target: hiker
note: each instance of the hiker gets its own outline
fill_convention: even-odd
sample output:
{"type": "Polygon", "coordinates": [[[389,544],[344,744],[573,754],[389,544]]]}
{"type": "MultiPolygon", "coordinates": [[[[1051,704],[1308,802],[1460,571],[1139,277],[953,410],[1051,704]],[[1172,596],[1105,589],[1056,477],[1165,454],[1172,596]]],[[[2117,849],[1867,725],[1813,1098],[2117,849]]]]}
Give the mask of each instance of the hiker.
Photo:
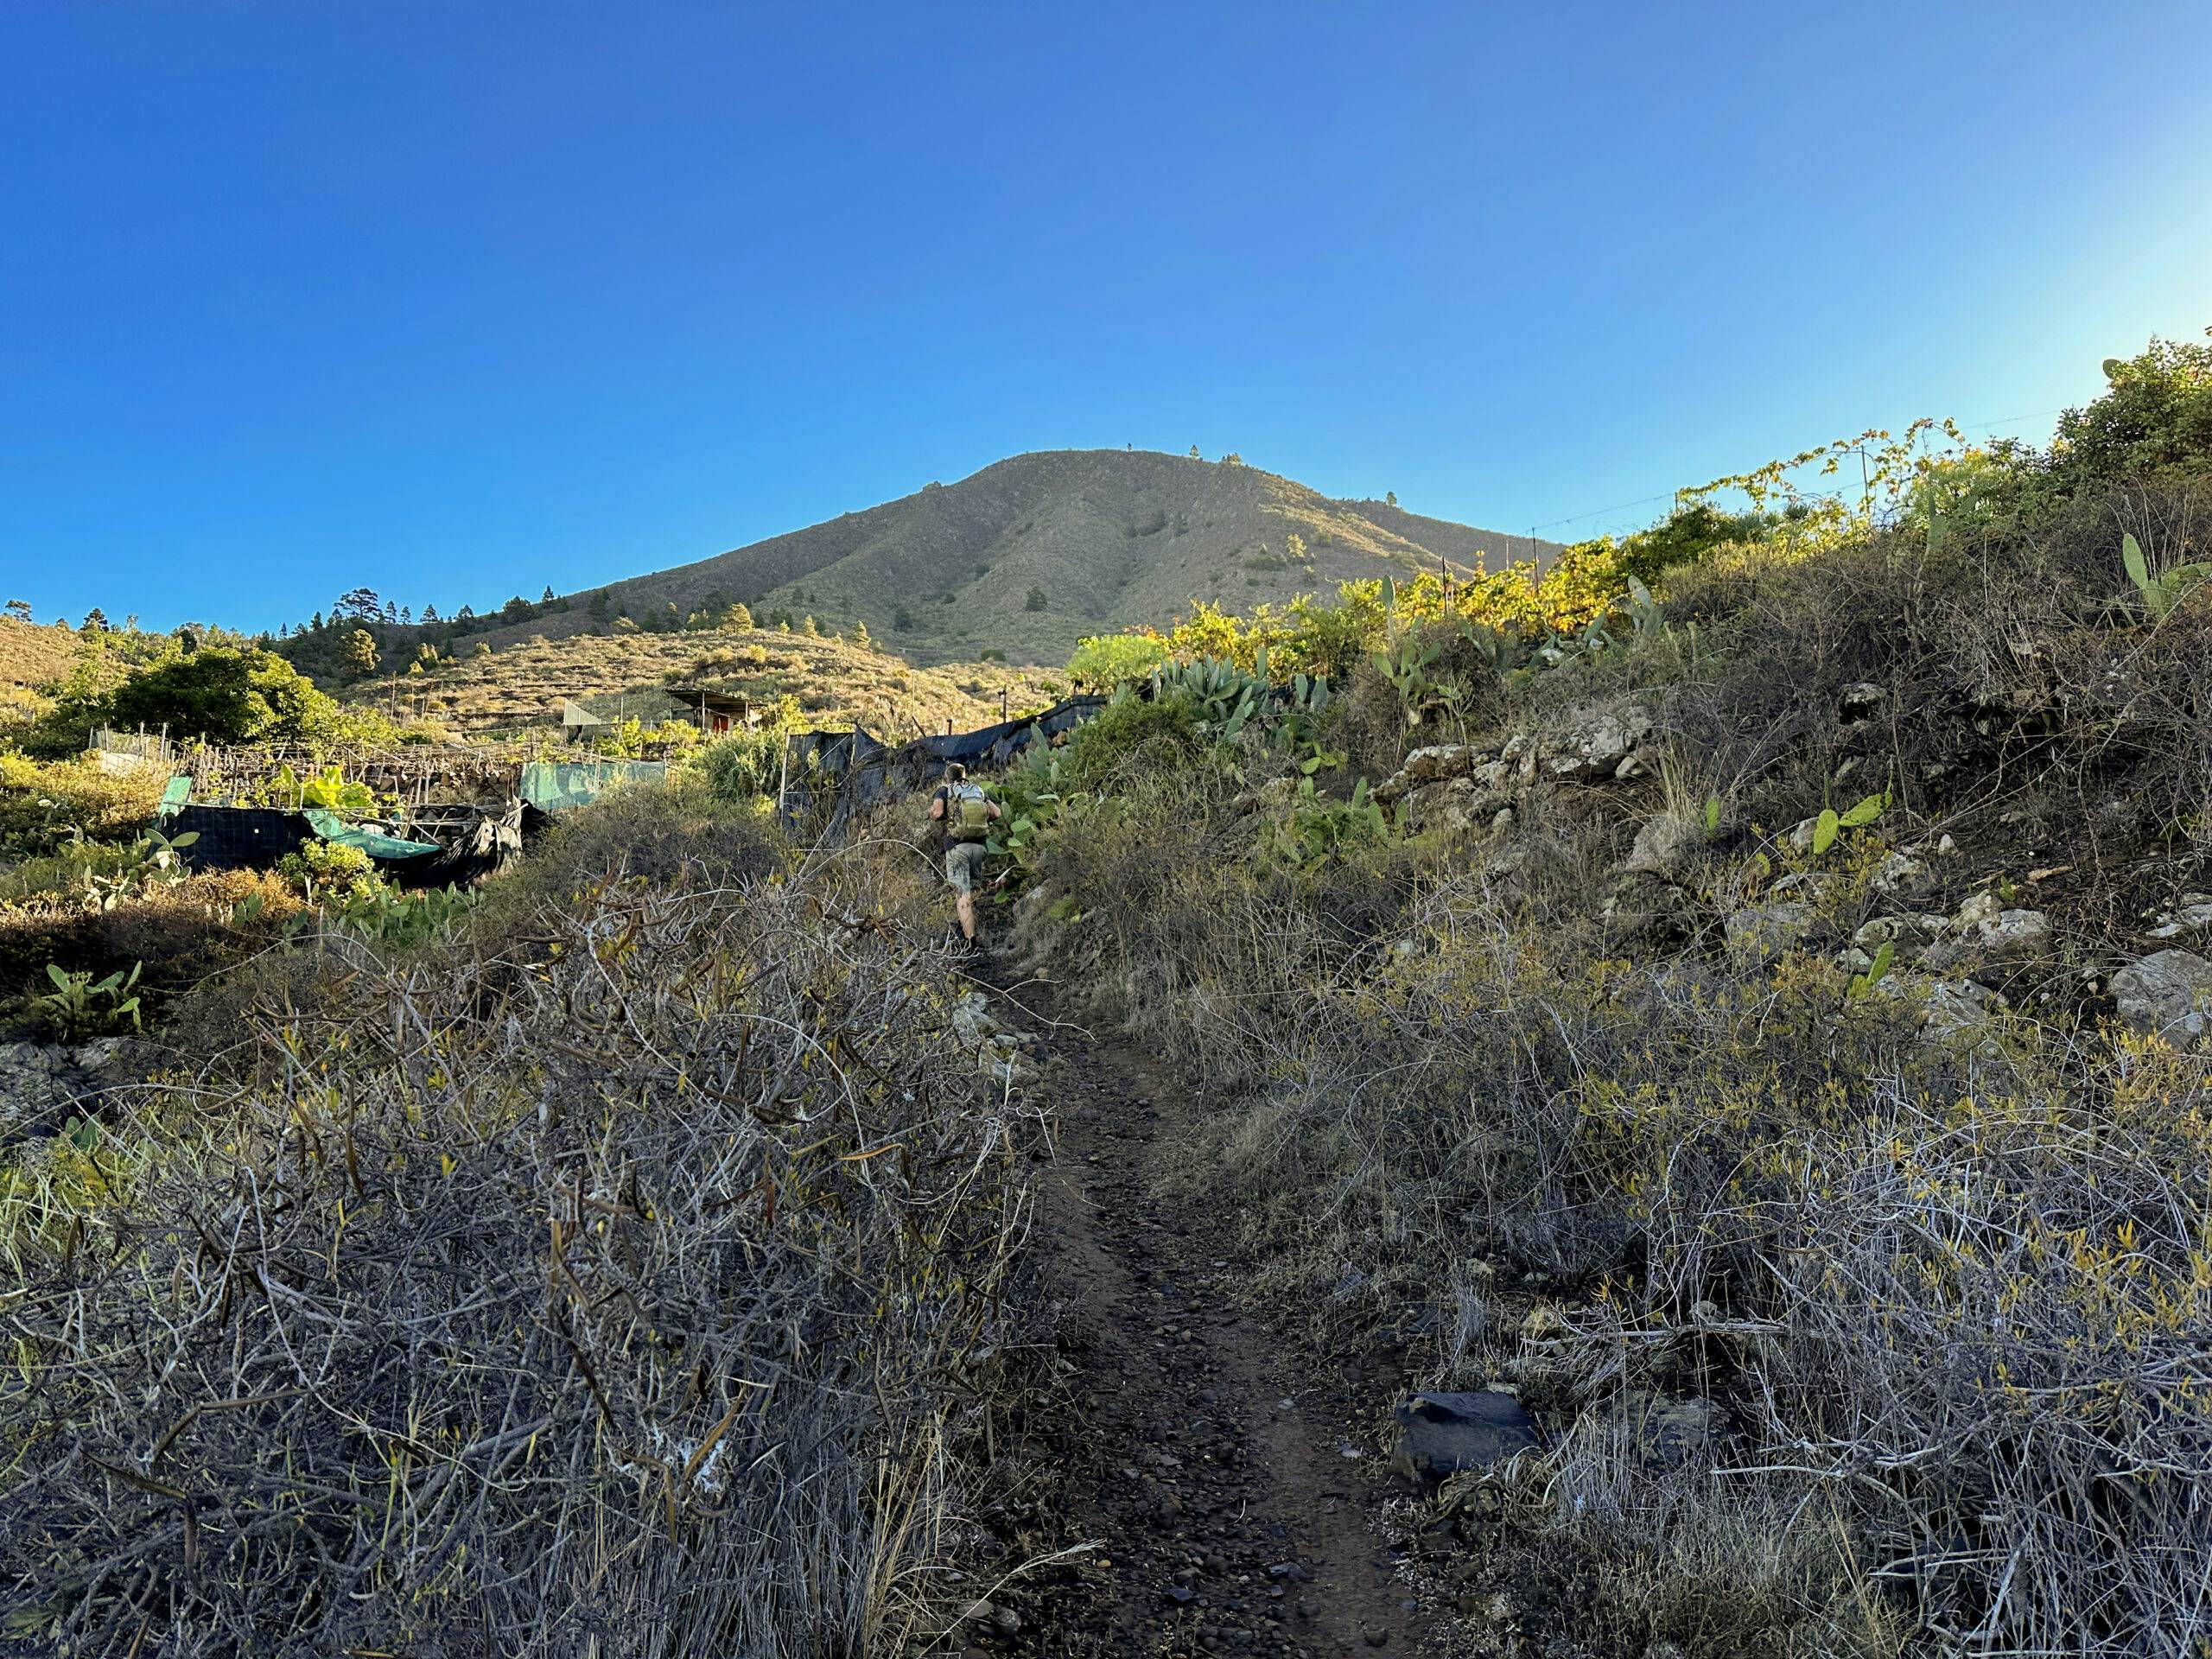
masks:
{"type": "Polygon", "coordinates": [[[959,924],[964,939],[972,944],[977,933],[974,895],[991,823],[1003,816],[1001,807],[987,798],[980,786],[968,781],[965,766],[955,761],[946,766],[944,784],[932,798],[929,810],[931,820],[944,822],[944,874],[954,891],[959,924]]]}

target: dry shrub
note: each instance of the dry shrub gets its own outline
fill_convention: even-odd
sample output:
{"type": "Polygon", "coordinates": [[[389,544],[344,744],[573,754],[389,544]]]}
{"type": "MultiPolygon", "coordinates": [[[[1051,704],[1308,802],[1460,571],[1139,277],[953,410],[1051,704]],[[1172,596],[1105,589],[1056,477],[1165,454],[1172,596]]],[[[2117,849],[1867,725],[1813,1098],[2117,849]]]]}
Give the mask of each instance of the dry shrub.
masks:
{"type": "Polygon", "coordinates": [[[698,873],[662,884],[607,880],[416,959],[385,963],[342,940],[327,946],[334,970],[296,1011],[268,1010],[251,1046],[190,1081],[142,1091],[89,1151],[64,1141],[10,1175],[0,1231],[18,1281],[0,1308],[15,1361],[0,1409],[10,1465],[0,1498],[0,1591],[17,1634],[73,1651],[172,1655],[360,1651],[835,1654],[899,1650],[936,1630],[955,1439],[976,1427],[954,1384],[1001,1332],[1003,1278],[1028,1220],[1015,1153],[1020,1117],[945,1032],[945,963],[885,925],[831,865],[804,882],[698,873]]]}
{"type": "Polygon", "coordinates": [[[1449,1304],[1483,1283],[1469,1260],[1540,1277],[1573,1303],[1561,1338],[1528,1356],[1481,1343],[1496,1314],[1462,1318],[1461,1381],[1517,1370],[1529,1398],[1567,1422],[1631,1389],[1688,1387],[1713,1395],[1736,1432],[1714,1472],[1660,1490],[1637,1473],[1637,1449],[1578,1433],[1552,1479],[1552,1525],[1589,1549],[1617,1621],[1705,1651],[1847,1651],[1903,1622],[1987,1650],[2075,1651],[2086,1632],[2113,1649],[2169,1651],[2212,1631],[2197,1586],[2212,1443],[2195,1401],[2212,1306],[2212,1217],[2200,1175],[2212,1148],[2212,1081],[2204,1061],[2018,1027],[1944,1046],[1915,1032],[1907,1000],[1847,998],[1841,975],[1802,957],[1748,983],[1681,963],[1636,970],[1563,947],[1465,877],[1428,892],[1388,941],[1345,955],[1321,915],[1286,912],[1232,998],[1224,982],[1191,988],[1170,1005],[1229,1073],[1265,1081],[1224,1135],[1223,1172],[1291,1281],[1318,1291],[1351,1266],[1397,1299],[1449,1304]],[[1672,1610],[1653,1597],[1651,1566],[1673,1561],[1672,1610]],[[1752,1549],[1783,1513],[1808,1532],[1752,1549]],[[1700,1637],[1719,1598],[1733,1611],[1700,1637]],[[1701,1596],[1681,1576],[1704,1560],[1701,1596]]]}

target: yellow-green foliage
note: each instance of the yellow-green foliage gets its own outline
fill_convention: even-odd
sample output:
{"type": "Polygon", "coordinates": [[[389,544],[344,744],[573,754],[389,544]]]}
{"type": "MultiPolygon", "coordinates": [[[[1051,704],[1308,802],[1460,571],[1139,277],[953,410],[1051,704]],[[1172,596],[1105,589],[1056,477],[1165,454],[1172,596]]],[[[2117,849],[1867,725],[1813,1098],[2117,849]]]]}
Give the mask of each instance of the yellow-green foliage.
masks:
{"type": "Polygon", "coordinates": [[[359,848],[319,840],[310,840],[280,861],[277,873],[303,895],[318,901],[343,906],[359,899],[379,898],[390,891],[370,855],[359,848]]]}
{"type": "Polygon", "coordinates": [[[1276,677],[1303,671],[1336,678],[1396,632],[1446,621],[1490,632],[1522,645],[1579,632],[1620,611],[1629,599],[1630,569],[1624,551],[1609,538],[1570,546],[1546,569],[1526,561],[1449,586],[1432,571],[1398,584],[1378,579],[1343,583],[1332,605],[1302,595],[1280,609],[1262,604],[1243,616],[1203,601],[1165,632],[1147,629],[1085,641],[1069,665],[1071,677],[1100,685],[1140,677],[1160,660],[1224,661],[1253,672],[1262,648],[1276,677]]]}
{"type": "Polygon", "coordinates": [[[0,856],[30,857],[52,851],[63,842],[80,836],[99,841],[124,840],[142,833],[153,817],[166,779],[156,769],[143,768],[117,776],[108,775],[89,760],[41,762],[0,750],[0,856]]]}

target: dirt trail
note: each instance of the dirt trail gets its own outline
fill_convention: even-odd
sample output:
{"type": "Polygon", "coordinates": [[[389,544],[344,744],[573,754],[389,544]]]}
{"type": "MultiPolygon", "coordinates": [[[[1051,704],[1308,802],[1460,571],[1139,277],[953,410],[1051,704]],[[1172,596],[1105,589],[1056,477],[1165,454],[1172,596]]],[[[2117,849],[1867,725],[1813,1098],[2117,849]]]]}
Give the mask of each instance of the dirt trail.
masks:
{"type": "MultiPolygon", "coordinates": [[[[1063,1656],[1179,1656],[1217,1653],[1310,1656],[1442,1651],[1399,1562],[1372,1525],[1392,1486],[1365,1443],[1353,1457],[1347,1424],[1372,1419],[1388,1402],[1382,1378],[1356,1383],[1334,1372],[1319,1376],[1259,1319],[1237,1306],[1227,1218],[1160,1192],[1165,1160],[1174,1156],[1185,1116],[1201,1108],[1189,1084],[1129,1043],[1090,1042],[1060,1027],[1047,1079],[1059,1112],[1060,1143],[1046,1187],[1037,1249],[1048,1293],[1059,1306],[1068,1402],[1046,1432],[1063,1474],[1065,1535],[1101,1548],[1029,1601],[1033,1615],[1014,1639],[979,1637],[997,1652],[1063,1656]]],[[[1005,1007],[1001,1017],[1034,1029],[1042,999],[1033,983],[1012,993],[1028,1014],[1005,1007]]]]}

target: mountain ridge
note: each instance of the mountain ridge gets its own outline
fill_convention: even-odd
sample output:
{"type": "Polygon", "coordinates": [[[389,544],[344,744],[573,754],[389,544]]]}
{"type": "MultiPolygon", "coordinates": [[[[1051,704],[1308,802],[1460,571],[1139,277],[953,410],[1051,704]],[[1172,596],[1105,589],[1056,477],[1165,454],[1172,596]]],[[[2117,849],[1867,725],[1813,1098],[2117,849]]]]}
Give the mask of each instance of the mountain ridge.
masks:
{"type": "Polygon", "coordinates": [[[863,622],[880,641],[918,664],[969,659],[993,650],[1019,662],[1059,663],[1083,635],[1166,622],[1203,600],[1240,612],[1308,593],[1331,594],[1340,582],[1444,568],[1461,575],[1534,555],[1542,563],[1557,545],[1415,514],[1389,502],[1341,500],[1231,457],[1213,462],[1153,450],[1031,451],[997,461],[950,485],[941,484],[718,554],[569,594],[570,608],[514,624],[491,635],[568,634],[607,626],[614,613],[645,620],[742,601],[758,612],[812,615],[825,632],[863,622]]]}

